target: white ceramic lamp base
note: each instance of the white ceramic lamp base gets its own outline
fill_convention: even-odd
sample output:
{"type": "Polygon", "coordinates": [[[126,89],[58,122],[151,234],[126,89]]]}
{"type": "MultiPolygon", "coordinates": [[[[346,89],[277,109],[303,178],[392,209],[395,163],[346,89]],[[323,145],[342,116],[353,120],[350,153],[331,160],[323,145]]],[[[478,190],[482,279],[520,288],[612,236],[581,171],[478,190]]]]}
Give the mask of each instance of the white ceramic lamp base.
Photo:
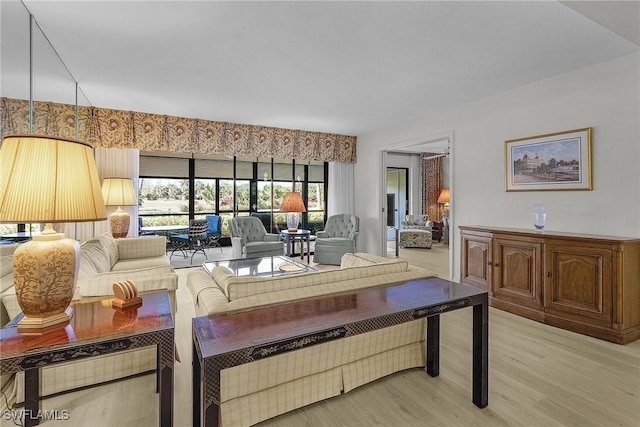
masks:
{"type": "Polygon", "coordinates": [[[17,300],[25,316],[18,324],[18,331],[23,332],[42,332],[55,325],[68,322],[70,317],[69,305],[72,299],[76,283],[76,277],[79,269],[80,249],[78,242],[74,240],[64,238],[64,234],[56,233],[49,224],[43,233],[34,237],[31,241],[22,244],[15,250],[13,258],[14,270],[14,281],[17,300]]]}
{"type": "Polygon", "coordinates": [[[298,229],[299,222],[299,218],[298,213],[288,213],[287,216],[287,223],[288,231],[291,232],[296,232],[298,229]]]}
{"type": "Polygon", "coordinates": [[[111,233],[114,238],[122,238],[127,236],[129,230],[130,222],[130,214],[119,207],[116,211],[111,214],[109,218],[111,233]]]}

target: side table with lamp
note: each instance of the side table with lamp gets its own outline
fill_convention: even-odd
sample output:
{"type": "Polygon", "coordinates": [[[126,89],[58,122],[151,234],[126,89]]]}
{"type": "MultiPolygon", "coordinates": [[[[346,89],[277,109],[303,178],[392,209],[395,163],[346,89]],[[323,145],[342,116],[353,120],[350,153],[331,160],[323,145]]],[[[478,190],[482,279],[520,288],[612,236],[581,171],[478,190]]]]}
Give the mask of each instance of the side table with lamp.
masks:
{"type": "Polygon", "coordinates": [[[106,214],[96,166],[91,145],[72,140],[35,135],[6,135],[3,140],[0,152],[0,223],[46,223],[45,230],[17,248],[13,255],[14,279],[17,300],[25,316],[17,325],[18,330],[40,333],[59,324],[66,324],[69,320],[69,305],[72,299],[79,267],[80,246],[76,240],[64,238],[64,234],[55,232],[51,223],[61,223],[105,220],[106,214]]]}

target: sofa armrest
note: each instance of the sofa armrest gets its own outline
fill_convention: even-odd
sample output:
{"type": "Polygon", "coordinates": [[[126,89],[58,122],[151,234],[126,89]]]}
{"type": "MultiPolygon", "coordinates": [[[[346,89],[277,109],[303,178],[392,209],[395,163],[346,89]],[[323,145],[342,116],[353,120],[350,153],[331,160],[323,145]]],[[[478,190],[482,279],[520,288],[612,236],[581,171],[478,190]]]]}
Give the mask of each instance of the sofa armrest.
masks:
{"type": "Polygon", "coordinates": [[[187,280],[187,285],[192,295],[196,311],[196,315],[206,315],[212,313],[224,312],[228,310],[229,301],[224,293],[212,278],[202,270],[198,270],[189,274],[187,280]]]}
{"type": "Polygon", "coordinates": [[[163,236],[143,236],[139,237],[136,237],[117,239],[118,251],[118,259],[129,259],[153,257],[164,255],[166,255],[166,238],[163,236]]]}
{"type": "Polygon", "coordinates": [[[232,251],[232,257],[233,259],[237,259],[242,257],[242,248],[245,242],[243,238],[239,237],[231,237],[232,251]]]}
{"type": "Polygon", "coordinates": [[[319,238],[329,238],[329,234],[325,231],[317,231],[316,233],[316,237],[319,238]]]}
{"type": "Polygon", "coordinates": [[[278,241],[280,240],[280,236],[279,234],[267,233],[264,237],[263,241],[278,241]]]}
{"type": "Polygon", "coordinates": [[[350,234],[350,239],[351,237],[354,241],[354,245],[357,252],[357,241],[359,234],[359,232],[357,231],[355,231],[350,234]]]}

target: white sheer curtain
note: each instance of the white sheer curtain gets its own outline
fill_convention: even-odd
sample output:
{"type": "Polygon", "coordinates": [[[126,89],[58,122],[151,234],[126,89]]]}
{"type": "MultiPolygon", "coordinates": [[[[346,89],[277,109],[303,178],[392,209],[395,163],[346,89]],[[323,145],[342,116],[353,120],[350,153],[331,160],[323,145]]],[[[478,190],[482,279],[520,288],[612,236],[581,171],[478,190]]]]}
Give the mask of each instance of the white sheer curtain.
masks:
{"type": "Polygon", "coordinates": [[[328,197],[327,216],[344,213],[355,213],[354,190],[354,164],[342,162],[330,162],[328,167],[329,183],[327,190],[328,197]]]}
{"type": "MultiPolygon", "coordinates": [[[[98,173],[100,178],[100,183],[105,178],[113,177],[126,178],[131,178],[134,182],[134,188],[137,190],[139,171],[139,150],[135,149],[127,149],[105,148],[95,147],[95,159],[98,173]]],[[[103,221],[67,224],[65,233],[68,237],[73,238],[81,242],[85,241],[95,236],[110,232],[109,221],[103,221]]],[[[128,212],[131,216],[131,220],[129,232],[128,236],[134,236],[138,234],[137,220],[138,214],[138,206],[122,206],[122,209],[128,212]]],[[[107,217],[118,208],[116,206],[106,206],[106,211],[107,217]]]]}

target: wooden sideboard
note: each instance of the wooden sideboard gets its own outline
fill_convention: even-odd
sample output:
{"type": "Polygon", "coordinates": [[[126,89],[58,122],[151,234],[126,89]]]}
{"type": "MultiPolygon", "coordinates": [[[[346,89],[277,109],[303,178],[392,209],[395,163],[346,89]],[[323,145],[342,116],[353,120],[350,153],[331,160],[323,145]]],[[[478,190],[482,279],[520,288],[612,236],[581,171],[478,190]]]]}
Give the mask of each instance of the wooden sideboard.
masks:
{"type": "Polygon", "coordinates": [[[461,226],[461,281],[488,291],[491,306],[551,325],[617,343],[624,344],[640,338],[640,239],[582,234],[482,226],[461,226]]]}

